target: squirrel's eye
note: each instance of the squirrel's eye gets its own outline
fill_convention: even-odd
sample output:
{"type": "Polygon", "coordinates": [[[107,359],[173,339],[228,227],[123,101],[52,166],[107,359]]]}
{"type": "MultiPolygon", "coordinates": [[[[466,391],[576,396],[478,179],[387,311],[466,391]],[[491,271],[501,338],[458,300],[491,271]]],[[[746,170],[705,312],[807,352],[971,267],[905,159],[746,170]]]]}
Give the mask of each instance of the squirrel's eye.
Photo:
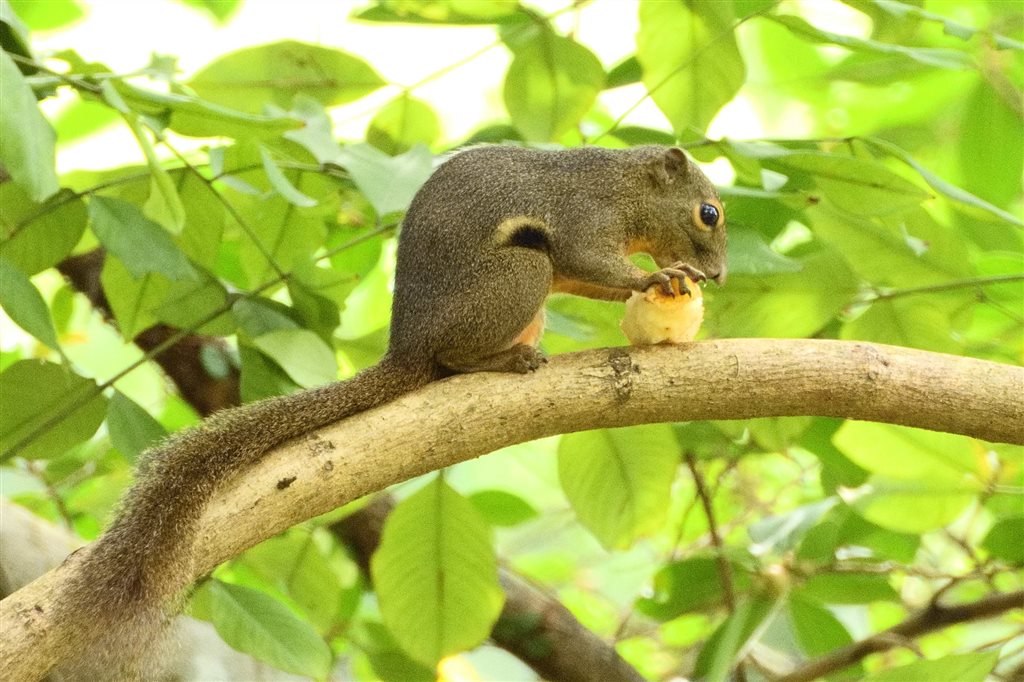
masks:
{"type": "Polygon", "coordinates": [[[707,203],[703,203],[700,207],[699,212],[700,219],[703,224],[709,227],[713,227],[717,225],[719,218],[719,212],[718,208],[711,204],[707,203]]]}

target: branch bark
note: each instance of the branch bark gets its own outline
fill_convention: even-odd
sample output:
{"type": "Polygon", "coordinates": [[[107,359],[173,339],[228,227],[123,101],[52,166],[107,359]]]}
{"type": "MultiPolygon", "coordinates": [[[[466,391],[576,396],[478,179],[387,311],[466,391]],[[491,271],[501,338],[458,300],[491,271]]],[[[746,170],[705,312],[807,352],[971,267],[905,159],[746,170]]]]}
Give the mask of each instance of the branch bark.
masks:
{"type": "MultiPolygon", "coordinates": [[[[393,484],[516,443],[564,432],[654,422],[798,415],[817,415],[871,420],[965,434],[987,440],[1024,444],[1024,368],[891,346],[842,341],[753,339],[712,341],[671,347],[604,349],[556,357],[541,370],[529,375],[479,374],[454,377],[286,444],[222,489],[203,515],[192,574],[198,576],[247,548],[295,524],[393,484]]],[[[0,627],[6,642],[0,654],[0,678],[26,680],[39,677],[92,636],[49,618],[50,608],[63,583],[79,563],[75,558],[0,602],[0,627]]]]}
{"type": "MultiPolygon", "coordinates": [[[[559,602],[512,572],[503,569],[501,579],[506,592],[505,608],[492,634],[493,640],[532,668],[544,679],[554,682],[582,682],[589,680],[640,682],[641,676],[622,659],[611,645],[589,631],[559,602]]],[[[225,375],[216,377],[207,372],[202,361],[203,351],[225,352],[226,346],[222,338],[189,334],[153,358],[176,386],[180,395],[202,416],[240,404],[240,372],[233,365],[225,375]]],[[[370,557],[378,545],[385,518],[395,504],[389,496],[382,497],[335,525],[335,532],[356,551],[358,560],[367,576],[370,557]]],[[[57,268],[109,323],[116,324],[100,280],[105,254],[104,249],[99,248],[62,261],[57,268]]],[[[151,351],[179,332],[176,328],[158,323],[138,334],[133,341],[142,351],[151,351]]],[[[3,590],[1,597],[13,590],[3,590]]]]}
{"type": "Polygon", "coordinates": [[[952,606],[944,606],[935,602],[895,626],[818,658],[779,678],[774,682],[810,682],[841,670],[856,663],[871,654],[889,650],[919,636],[956,624],[993,617],[1015,608],[1024,608],[1024,590],[985,597],[975,602],[952,606]]]}

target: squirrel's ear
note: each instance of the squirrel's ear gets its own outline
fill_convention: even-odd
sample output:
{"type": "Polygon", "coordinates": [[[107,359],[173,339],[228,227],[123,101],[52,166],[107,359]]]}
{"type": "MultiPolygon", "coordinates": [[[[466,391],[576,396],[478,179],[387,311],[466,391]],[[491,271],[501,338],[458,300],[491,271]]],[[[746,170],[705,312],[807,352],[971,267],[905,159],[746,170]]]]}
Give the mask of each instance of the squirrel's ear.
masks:
{"type": "Polygon", "coordinates": [[[663,154],[652,161],[649,168],[650,174],[656,185],[664,187],[671,183],[673,179],[686,176],[689,170],[689,162],[683,151],[678,148],[673,147],[665,150],[663,154]]]}
{"type": "Polygon", "coordinates": [[[664,156],[664,161],[665,167],[670,175],[684,175],[688,172],[689,164],[684,152],[680,148],[673,147],[666,150],[664,156]]]}

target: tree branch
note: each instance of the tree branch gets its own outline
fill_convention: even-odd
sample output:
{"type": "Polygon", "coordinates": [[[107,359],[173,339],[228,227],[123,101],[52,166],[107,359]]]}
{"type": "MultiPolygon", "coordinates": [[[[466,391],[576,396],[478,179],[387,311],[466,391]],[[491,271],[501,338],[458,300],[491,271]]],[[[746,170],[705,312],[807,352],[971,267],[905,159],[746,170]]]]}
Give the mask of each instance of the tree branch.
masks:
{"type": "MultiPolygon", "coordinates": [[[[581,682],[585,680],[642,681],[638,673],[619,656],[613,647],[589,631],[558,601],[531,585],[521,577],[503,569],[501,579],[506,592],[505,608],[492,634],[493,640],[532,668],[544,679],[554,682],[581,682]]],[[[211,376],[202,365],[203,349],[224,352],[225,346],[223,339],[193,333],[182,338],[153,358],[176,386],[181,396],[203,416],[240,404],[240,372],[234,366],[222,377],[211,376]]],[[[389,495],[381,497],[331,528],[356,551],[357,559],[367,576],[370,557],[378,545],[383,524],[395,503],[389,495]]],[[[102,247],[62,261],[57,268],[108,322],[115,323],[100,280],[105,254],[102,247]]],[[[133,341],[145,352],[158,347],[180,330],[158,323],[138,334],[133,341]]],[[[53,497],[59,508],[64,504],[55,492],[53,497]]]]}
{"type": "Polygon", "coordinates": [[[994,617],[1006,611],[1017,608],[1024,608],[1024,590],[990,596],[971,603],[952,606],[943,606],[934,601],[927,607],[897,625],[862,640],[841,648],[810,662],[779,678],[774,682],[810,682],[841,670],[856,663],[871,654],[888,650],[919,636],[956,624],[994,617]]]}
{"type": "MultiPolygon", "coordinates": [[[[817,415],[871,420],[960,433],[988,440],[1024,443],[1024,368],[960,357],[868,343],[818,340],[749,339],[712,341],[671,347],[604,349],[555,357],[546,367],[530,375],[482,374],[458,376],[435,383],[384,406],[346,419],[273,450],[263,461],[224,486],[202,516],[192,575],[198,576],[245,549],[297,523],[398,482],[523,441],[578,430],[656,422],[797,415],[817,415]],[[292,479],[290,486],[276,486],[281,479],[292,479]]],[[[72,629],[89,625],[54,622],[48,614],[62,584],[80,563],[77,554],[62,566],[0,602],[0,628],[7,642],[0,653],[0,679],[35,679],[89,641],[93,634],[72,629]]]]}

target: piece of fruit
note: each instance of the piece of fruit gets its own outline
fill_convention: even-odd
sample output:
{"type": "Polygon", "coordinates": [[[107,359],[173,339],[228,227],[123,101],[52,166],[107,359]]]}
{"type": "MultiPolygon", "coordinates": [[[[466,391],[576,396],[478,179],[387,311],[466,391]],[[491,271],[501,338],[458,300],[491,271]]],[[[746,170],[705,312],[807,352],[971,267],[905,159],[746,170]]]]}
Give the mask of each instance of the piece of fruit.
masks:
{"type": "Polygon", "coordinates": [[[698,331],[703,320],[703,301],[702,292],[698,284],[686,277],[685,284],[691,294],[679,293],[679,280],[672,280],[673,289],[677,292],[675,296],[665,293],[660,285],[653,285],[644,292],[634,292],[626,302],[625,315],[620,326],[632,345],[677,344],[692,341],[698,331]]]}

